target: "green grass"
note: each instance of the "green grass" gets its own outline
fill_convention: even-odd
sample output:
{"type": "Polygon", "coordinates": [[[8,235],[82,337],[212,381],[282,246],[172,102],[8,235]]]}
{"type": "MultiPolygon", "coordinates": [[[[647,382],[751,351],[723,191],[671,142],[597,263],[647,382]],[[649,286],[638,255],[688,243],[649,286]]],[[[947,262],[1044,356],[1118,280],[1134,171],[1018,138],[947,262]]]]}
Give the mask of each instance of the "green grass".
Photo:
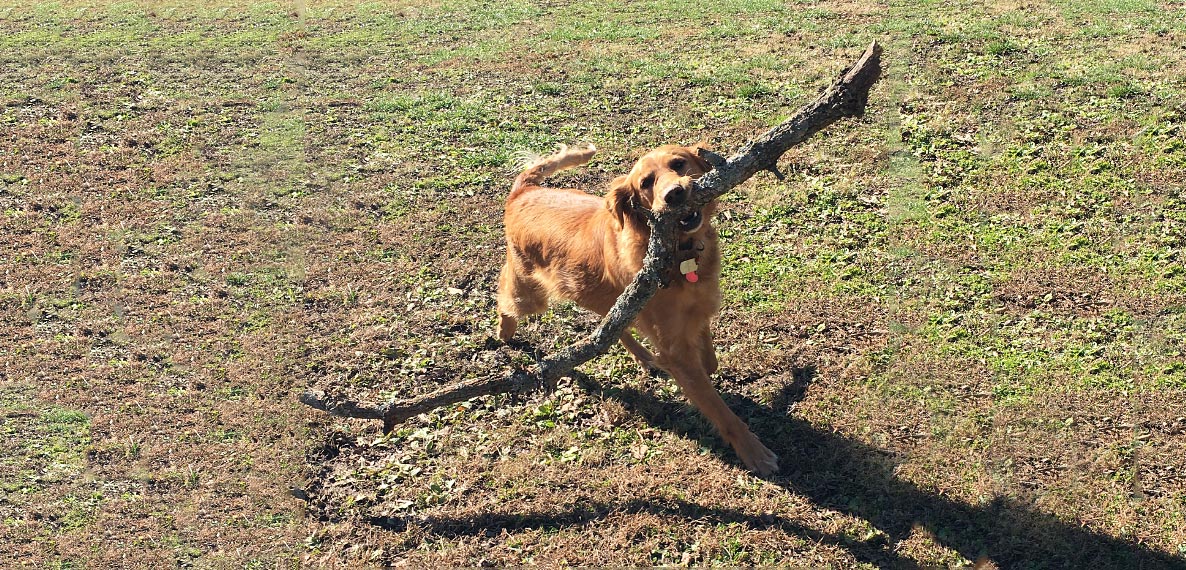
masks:
{"type": "Polygon", "coordinates": [[[8,537],[54,545],[65,535],[85,528],[92,523],[104,500],[103,492],[75,482],[85,475],[86,461],[84,451],[91,440],[91,418],[84,412],[45,404],[33,397],[28,387],[6,386],[0,390],[0,411],[6,419],[0,429],[2,459],[0,463],[0,518],[8,537]],[[35,519],[49,515],[49,525],[39,525],[29,519],[31,515],[35,519]]]}

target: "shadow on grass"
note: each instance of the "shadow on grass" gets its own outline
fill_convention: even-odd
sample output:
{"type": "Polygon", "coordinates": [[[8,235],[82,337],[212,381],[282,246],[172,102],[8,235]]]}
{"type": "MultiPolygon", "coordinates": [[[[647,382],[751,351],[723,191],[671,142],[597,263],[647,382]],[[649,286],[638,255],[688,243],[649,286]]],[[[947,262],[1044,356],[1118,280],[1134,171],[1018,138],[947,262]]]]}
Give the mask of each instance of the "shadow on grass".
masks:
{"type": "MultiPolygon", "coordinates": [[[[497,537],[505,530],[515,530],[577,526],[603,519],[612,514],[631,514],[646,513],[669,518],[673,517],[722,524],[738,524],[753,530],[777,529],[787,534],[796,535],[815,543],[833,545],[846,549],[862,562],[869,562],[884,568],[906,568],[915,566],[888,549],[883,535],[879,540],[861,541],[846,536],[823,533],[778,516],[770,515],[754,515],[731,509],[717,509],[678,499],[666,499],[659,501],[635,499],[616,503],[588,503],[564,512],[531,512],[511,515],[503,514],[468,517],[433,517],[423,520],[417,519],[411,523],[435,534],[449,537],[468,536],[482,536],[497,537]]],[[[408,520],[400,517],[378,517],[371,519],[371,523],[389,530],[402,531],[407,528],[408,520]]]]}
{"type": "MultiPolygon", "coordinates": [[[[613,513],[650,513],[723,523],[739,523],[753,529],[778,529],[810,540],[844,547],[859,560],[890,568],[914,568],[918,564],[895,553],[892,545],[906,538],[917,526],[927,529],[935,539],[972,561],[986,557],[1001,568],[1186,569],[1186,560],[1140,545],[1080,528],[1010,499],[998,499],[986,505],[973,506],[930,493],[894,476],[894,461],[889,453],[814,427],[744,397],[725,394],[726,401],[743,418],[748,419],[752,429],[780,458],[781,474],[768,479],[812,500],[815,504],[864,519],[885,534],[868,541],[826,534],[778,517],[760,516],[731,509],[717,509],[682,501],[635,501],[588,505],[565,512],[530,513],[462,518],[432,518],[414,523],[446,537],[498,533],[505,528],[560,527],[585,524],[613,513]]],[[[588,391],[628,404],[654,426],[696,439],[717,437],[695,411],[681,403],[669,403],[638,389],[602,385],[585,375],[575,377],[588,391]]],[[[797,371],[793,381],[771,407],[777,410],[803,398],[814,371],[797,371]]],[[[407,524],[399,518],[379,518],[372,522],[385,528],[402,529],[407,524]]],[[[716,452],[736,462],[732,452],[718,442],[716,452]]]]}

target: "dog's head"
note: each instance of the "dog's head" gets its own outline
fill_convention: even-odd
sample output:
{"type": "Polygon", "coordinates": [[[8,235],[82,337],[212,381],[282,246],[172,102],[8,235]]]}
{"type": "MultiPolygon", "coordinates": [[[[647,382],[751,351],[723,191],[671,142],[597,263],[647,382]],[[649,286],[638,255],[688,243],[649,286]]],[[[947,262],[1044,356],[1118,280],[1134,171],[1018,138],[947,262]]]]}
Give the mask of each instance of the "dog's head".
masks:
{"type": "MultiPolygon", "coordinates": [[[[610,185],[610,189],[606,197],[607,206],[623,227],[640,207],[659,212],[666,208],[681,205],[687,200],[693,187],[693,181],[713,168],[698,152],[708,148],[701,143],[691,146],[667,145],[656,148],[638,159],[629,174],[616,178],[610,185]]],[[[706,217],[711,216],[710,205],[680,221],[680,230],[686,233],[693,233],[700,229],[706,217]]]]}

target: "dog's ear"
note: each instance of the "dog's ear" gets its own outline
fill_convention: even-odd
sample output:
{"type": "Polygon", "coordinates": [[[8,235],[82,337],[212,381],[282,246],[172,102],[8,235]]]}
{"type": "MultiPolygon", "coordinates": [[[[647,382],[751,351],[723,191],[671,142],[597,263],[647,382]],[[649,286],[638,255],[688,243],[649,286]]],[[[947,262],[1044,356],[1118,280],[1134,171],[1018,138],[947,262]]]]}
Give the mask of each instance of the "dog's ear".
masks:
{"type": "Polygon", "coordinates": [[[711,169],[715,169],[724,164],[725,158],[711,150],[707,138],[702,140],[689,147],[706,172],[711,169]]]}
{"type": "Polygon", "coordinates": [[[606,208],[613,214],[618,221],[620,226],[624,227],[628,216],[632,216],[634,209],[638,203],[637,191],[632,186],[627,175],[616,177],[610,184],[606,197],[606,208]]]}

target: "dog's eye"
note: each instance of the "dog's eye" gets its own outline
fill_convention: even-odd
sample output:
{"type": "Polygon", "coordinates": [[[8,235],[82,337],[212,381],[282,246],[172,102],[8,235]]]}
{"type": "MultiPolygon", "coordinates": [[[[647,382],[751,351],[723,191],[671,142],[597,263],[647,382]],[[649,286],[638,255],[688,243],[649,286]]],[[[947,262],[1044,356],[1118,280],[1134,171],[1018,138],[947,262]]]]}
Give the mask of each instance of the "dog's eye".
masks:
{"type": "Polygon", "coordinates": [[[654,183],[655,179],[654,174],[648,174],[641,182],[642,188],[646,189],[650,189],[654,183]]]}
{"type": "Polygon", "coordinates": [[[669,165],[670,169],[674,171],[680,171],[685,167],[686,163],[685,159],[681,158],[676,158],[671,161],[669,165]]]}

